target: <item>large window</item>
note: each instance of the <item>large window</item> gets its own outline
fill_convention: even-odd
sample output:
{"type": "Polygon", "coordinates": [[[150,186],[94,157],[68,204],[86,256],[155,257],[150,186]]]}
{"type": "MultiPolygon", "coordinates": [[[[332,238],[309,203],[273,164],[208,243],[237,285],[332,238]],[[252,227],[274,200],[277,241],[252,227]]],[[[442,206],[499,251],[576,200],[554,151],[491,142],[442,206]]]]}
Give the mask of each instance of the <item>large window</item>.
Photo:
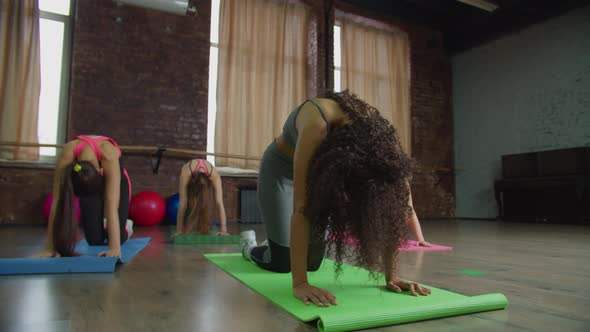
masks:
{"type": "MultiPolygon", "coordinates": [[[[39,105],[38,134],[39,143],[48,144],[59,144],[65,142],[67,109],[68,105],[68,96],[71,43],[71,22],[72,4],[71,0],[39,0],[40,18],[40,45],[41,67],[41,89],[39,105]]],[[[40,156],[55,156],[56,148],[40,148],[40,156]]]]}
{"type": "MultiPolygon", "coordinates": [[[[211,17],[210,51],[209,73],[208,112],[207,141],[207,152],[214,152],[215,148],[215,131],[217,103],[216,104],[217,88],[218,64],[219,32],[220,0],[212,0],[211,17]]],[[[214,165],[215,165],[215,157],[209,154],[206,159],[214,165]]]]}
{"type": "Polygon", "coordinates": [[[334,29],[334,88],[337,92],[348,88],[365,101],[378,109],[383,117],[391,122],[396,128],[402,145],[407,152],[411,152],[411,122],[409,102],[410,88],[409,40],[406,33],[394,26],[353,15],[341,14],[342,18],[337,21],[337,25],[334,29]]]}

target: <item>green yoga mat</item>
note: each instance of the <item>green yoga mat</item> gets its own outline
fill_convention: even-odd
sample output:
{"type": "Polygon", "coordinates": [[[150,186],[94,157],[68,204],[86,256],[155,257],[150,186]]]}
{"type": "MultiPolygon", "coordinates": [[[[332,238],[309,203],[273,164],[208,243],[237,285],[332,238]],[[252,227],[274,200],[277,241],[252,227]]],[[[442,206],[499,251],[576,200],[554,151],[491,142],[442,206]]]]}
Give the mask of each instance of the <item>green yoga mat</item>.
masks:
{"type": "Polygon", "coordinates": [[[240,236],[228,236],[206,235],[201,235],[194,234],[190,235],[174,236],[174,244],[178,245],[201,244],[237,244],[240,240],[240,236]]]}
{"type": "Polygon", "coordinates": [[[427,286],[432,290],[432,294],[426,297],[415,297],[405,293],[394,293],[385,289],[380,282],[370,279],[366,270],[347,265],[343,266],[343,272],[337,280],[334,279],[334,262],[326,259],[318,271],[307,273],[311,284],[331,291],[337,298],[338,305],[322,308],[311,305],[307,306],[293,296],[291,286],[291,274],[282,274],[266,271],[243,259],[240,254],[205,254],[207,258],[222,269],[288,312],[300,320],[307,322],[318,319],[317,326],[320,331],[346,331],[384,326],[500,309],[504,309],[509,302],[504,295],[498,293],[470,297],[427,286]]]}

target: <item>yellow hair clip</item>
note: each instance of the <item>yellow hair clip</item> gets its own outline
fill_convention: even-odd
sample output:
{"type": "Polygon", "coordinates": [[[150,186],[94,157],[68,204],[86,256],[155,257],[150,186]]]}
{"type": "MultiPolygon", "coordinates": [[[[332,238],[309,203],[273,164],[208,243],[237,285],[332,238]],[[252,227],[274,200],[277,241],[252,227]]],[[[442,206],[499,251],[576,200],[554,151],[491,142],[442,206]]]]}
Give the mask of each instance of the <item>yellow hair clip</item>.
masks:
{"type": "Polygon", "coordinates": [[[75,164],[73,170],[76,172],[80,172],[82,170],[82,166],[79,164],[75,164]]]}

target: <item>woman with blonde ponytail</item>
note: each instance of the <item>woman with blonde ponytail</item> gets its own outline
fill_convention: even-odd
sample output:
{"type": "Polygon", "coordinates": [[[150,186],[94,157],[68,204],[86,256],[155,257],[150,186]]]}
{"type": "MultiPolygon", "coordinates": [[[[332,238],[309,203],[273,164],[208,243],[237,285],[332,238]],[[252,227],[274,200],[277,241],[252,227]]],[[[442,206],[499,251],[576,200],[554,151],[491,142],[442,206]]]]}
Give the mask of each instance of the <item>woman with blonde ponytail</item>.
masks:
{"type": "Polygon", "coordinates": [[[186,163],[181,169],[179,180],[179,207],[177,217],[176,235],[186,235],[195,232],[201,234],[208,234],[211,229],[211,221],[209,220],[210,210],[214,201],[219,214],[220,229],[217,235],[228,235],[226,224],[226,216],[223,201],[221,178],[217,171],[210,163],[205,160],[199,159],[193,159],[186,163]]]}
{"type": "Polygon", "coordinates": [[[74,250],[78,232],[74,212],[74,199],[77,195],[80,201],[81,223],[87,242],[91,245],[104,245],[108,239],[109,250],[99,253],[99,256],[112,257],[121,257],[120,247],[132,234],[132,222],[127,220],[131,190],[131,185],[127,172],[120,163],[121,152],[116,142],[110,138],[102,136],[79,136],[65,145],[57,161],[53,185],[53,198],[48,226],[48,233],[45,251],[37,256],[42,258],[49,257],[72,256],[77,255],[74,250]]]}

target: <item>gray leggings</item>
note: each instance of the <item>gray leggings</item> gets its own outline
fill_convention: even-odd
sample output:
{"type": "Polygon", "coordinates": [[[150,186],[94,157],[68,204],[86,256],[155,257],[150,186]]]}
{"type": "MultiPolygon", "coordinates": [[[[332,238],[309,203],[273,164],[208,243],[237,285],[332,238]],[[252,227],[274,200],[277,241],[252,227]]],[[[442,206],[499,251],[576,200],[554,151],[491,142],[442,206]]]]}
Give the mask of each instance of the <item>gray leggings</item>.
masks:
{"type": "MultiPolygon", "coordinates": [[[[268,147],[264,153],[260,168],[258,183],[258,201],[268,240],[268,245],[253,248],[250,255],[253,261],[262,268],[275,272],[286,273],[290,272],[290,228],[293,209],[293,162],[279,151],[278,147],[274,141],[268,147]]],[[[311,244],[308,250],[308,271],[315,271],[320,267],[325,252],[323,243],[311,244]]]]}

